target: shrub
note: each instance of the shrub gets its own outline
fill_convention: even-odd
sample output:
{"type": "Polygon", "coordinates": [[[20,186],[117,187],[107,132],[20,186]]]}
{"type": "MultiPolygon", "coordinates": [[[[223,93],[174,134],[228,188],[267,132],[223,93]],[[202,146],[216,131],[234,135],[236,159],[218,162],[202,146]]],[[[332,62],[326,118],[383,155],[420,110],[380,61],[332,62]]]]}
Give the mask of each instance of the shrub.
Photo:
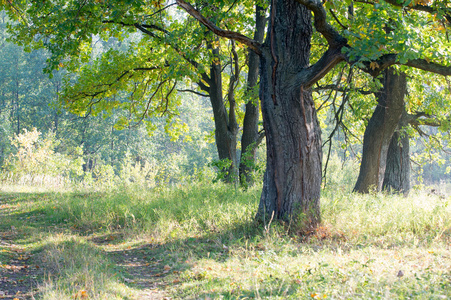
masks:
{"type": "Polygon", "coordinates": [[[6,160],[3,167],[2,180],[12,183],[39,185],[49,185],[47,184],[60,185],[69,182],[70,180],[83,174],[82,166],[84,162],[81,156],[83,150],[79,147],[76,148],[72,156],[55,152],[54,150],[58,143],[55,139],[54,135],[50,134],[42,139],[41,133],[35,128],[31,131],[24,129],[23,133],[13,136],[11,143],[16,149],[6,160]]]}

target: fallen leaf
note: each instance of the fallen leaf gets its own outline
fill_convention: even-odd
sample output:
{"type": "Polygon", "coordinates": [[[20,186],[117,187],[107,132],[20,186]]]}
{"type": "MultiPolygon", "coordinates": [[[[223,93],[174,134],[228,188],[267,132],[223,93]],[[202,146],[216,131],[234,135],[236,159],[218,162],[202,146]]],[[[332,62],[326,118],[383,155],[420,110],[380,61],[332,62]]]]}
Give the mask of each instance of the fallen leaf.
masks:
{"type": "Polygon", "coordinates": [[[164,268],[165,271],[168,271],[172,268],[168,265],[165,265],[164,268]]]}
{"type": "Polygon", "coordinates": [[[71,298],[76,299],[88,299],[88,294],[86,290],[81,290],[79,291],[71,298]]]}

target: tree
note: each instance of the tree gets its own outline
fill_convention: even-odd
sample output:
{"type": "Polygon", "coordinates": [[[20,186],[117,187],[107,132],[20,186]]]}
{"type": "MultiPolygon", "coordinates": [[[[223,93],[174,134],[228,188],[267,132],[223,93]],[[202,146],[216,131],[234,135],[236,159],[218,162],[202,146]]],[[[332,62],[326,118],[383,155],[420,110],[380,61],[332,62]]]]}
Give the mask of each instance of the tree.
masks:
{"type": "MultiPolygon", "coordinates": [[[[326,12],[320,1],[296,1],[314,12],[315,26],[327,41],[329,48],[319,60],[308,69],[306,65],[298,65],[289,59],[296,55],[286,47],[292,37],[292,31],[282,29],[288,23],[294,32],[299,32],[293,17],[296,13],[296,4],[291,1],[273,1],[271,8],[271,21],[268,30],[267,43],[261,47],[255,46],[255,51],[261,51],[261,57],[266,57],[266,61],[262,58],[261,99],[268,145],[268,164],[260,207],[260,211],[265,211],[270,215],[275,212],[276,217],[283,219],[292,214],[293,202],[289,200],[291,196],[298,197],[294,203],[302,208],[296,210],[305,212],[315,205],[315,199],[320,198],[311,190],[307,192],[307,197],[296,189],[296,183],[303,182],[304,176],[289,174],[289,179],[283,178],[289,169],[302,170],[302,163],[314,168],[317,163],[302,155],[289,162],[289,167],[285,169],[277,163],[272,163],[280,152],[284,160],[291,159],[290,155],[302,149],[293,139],[286,146],[277,137],[286,133],[295,136],[282,122],[274,126],[271,122],[279,114],[276,107],[278,95],[283,101],[289,87],[299,87],[303,90],[326,74],[334,65],[343,60],[353,63],[375,77],[388,67],[397,64],[421,69],[444,75],[451,74],[448,66],[432,62],[430,58],[426,59],[419,53],[412,52],[412,46],[400,45],[399,41],[405,38],[409,26],[403,27],[403,35],[390,39],[381,25],[391,22],[387,13],[397,9],[399,14],[410,8],[415,11],[440,12],[447,18],[447,3],[441,3],[434,8],[418,3],[408,7],[393,1],[374,3],[368,9],[366,1],[359,7],[357,13],[365,18],[369,15],[370,26],[361,34],[366,38],[359,41],[354,39],[355,44],[347,44],[343,36],[326,23],[326,12]],[[292,64],[294,71],[279,65],[278,53],[274,48],[288,55],[280,61],[292,64]],[[278,91],[275,80],[281,78],[283,89],[278,91]],[[272,98],[273,106],[265,106],[272,98]],[[272,125],[276,132],[273,137],[271,130],[272,125]],[[274,72],[265,72],[272,67],[274,72]],[[284,74],[278,74],[279,67],[284,74]],[[399,46],[389,47],[391,43],[399,46]],[[294,178],[295,185],[289,181],[294,178]],[[291,191],[285,194],[286,189],[291,191]],[[289,7],[290,13],[286,13],[289,7]],[[269,48],[266,44],[272,44],[269,48]],[[283,208],[284,204],[288,209],[283,208]]],[[[183,1],[176,1],[186,10],[218,35],[239,40],[251,46],[253,42],[238,34],[220,30],[199,14],[183,1]]],[[[306,176],[311,186],[319,186],[318,174],[309,170],[310,178],[306,176]]],[[[292,118],[300,123],[311,124],[314,130],[318,127],[316,122],[309,122],[303,115],[292,118]]],[[[309,48],[310,40],[297,37],[298,48],[309,48]]],[[[303,145],[309,145],[309,127],[305,125],[303,145]]],[[[291,118],[291,114],[283,111],[284,122],[291,118]]],[[[289,109],[296,110],[297,104],[288,102],[289,109]]],[[[305,213],[311,220],[315,220],[315,213],[305,213]]],[[[327,1],[330,9],[339,2],[327,1]]],[[[342,33],[349,38],[351,34],[345,29],[342,33]]],[[[417,22],[414,26],[422,26],[426,21],[417,22]]],[[[409,22],[413,21],[417,15],[409,17],[409,22]]],[[[399,119],[395,117],[393,131],[399,119]]],[[[306,168],[298,174],[306,175],[306,168]]],[[[430,39],[421,46],[430,45],[430,39]]],[[[295,140],[301,141],[302,137],[296,136],[295,140]]],[[[392,134],[388,134],[387,140],[390,141],[392,134]]],[[[296,20],[303,20],[298,14],[296,20]]],[[[346,1],[345,4],[349,5],[351,1],[346,1]]],[[[304,104],[302,97],[300,103],[304,104]]]]}
{"type": "MultiPolygon", "coordinates": [[[[259,144],[264,137],[264,133],[259,132],[259,125],[258,127],[260,113],[259,104],[259,100],[257,92],[259,72],[259,56],[252,49],[248,49],[248,71],[246,92],[247,96],[247,101],[245,109],[245,115],[243,121],[243,131],[241,141],[241,154],[239,170],[241,184],[244,186],[252,184],[252,165],[255,161],[256,151],[259,144]]],[[[259,43],[263,43],[266,21],[266,9],[258,3],[255,6],[255,27],[253,39],[259,43]]]]}
{"type": "Polygon", "coordinates": [[[320,79],[336,64],[345,58],[340,49],[347,44],[345,40],[325,22],[325,11],[320,3],[309,3],[301,1],[274,1],[271,6],[270,18],[265,43],[261,45],[255,41],[237,33],[222,30],[200,14],[190,5],[184,1],[176,1],[180,6],[218,35],[235,39],[246,44],[260,56],[260,97],[267,144],[267,166],[258,214],[262,217],[266,216],[288,221],[301,215],[302,228],[307,229],[316,226],[320,220],[319,205],[321,182],[321,165],[322,155],[320,130],[316,116],[316,112],[310,88],[313,83],[320,79]],[[311,17],[309,9],[314,10],[316,29],[327,37],[330,48],[317,63],[309,67],[311,37],[312,33],[311,17]]]}
{"type": "MultiPolygon", "coordinates": [[[[351,34],[343,29],[341,34],[327,22],[328,13],[321,1],[281,0],[272,0],[266,39],[262,44],[238,32],[240,26],[232,26],[226,30],[215,22],[215,14],[205,16],[194,7],[185,1],[177,0],[176,3],[216,35],[237,41],[248,46],[260,56],[260,72],[261,76],[260,93],[264,126],[267,140],[267,167],[259,209],[259,215],[289,221],[297,218],[303,230],[309,230],[320,222],[319,203],[321,180],[321,161],[322,157],[320,130],[316,115],[316,110],[311,93],[311,86],[322,78],[339,62],[344,61],[367,68],[369,73],[379,73],[384,69],[397,64],[449,74],[450,68],[418,55],[406,55],[405,49],[393,48],[386,51],[378,51],[380,45],[385,45],[388,41],[370,42],[376,47],[376,51],[366,50],[368,39],[362,39],[361,43],[349,44],[346,39],[351,34]],[[327,42],[326,49],[320,59],[313,64],[309,64],[312,29],[311,12],[313,12],[315,28],[327,42]],[[401,51],[392,53],[393,49],[401,51]]],[[[54,63],[58,64],[58,58],[74,45],[73,49],[79,49],[76,37],[84,38],[89,34],[100,32],[93,22],[86,27],[77,27],[72,36],[65,34],[58,35],[48,47],[54,52],[54,63]]],[[[147,8],[142,1],[131,1],[131,10],[147,8]]],[[[363,4],[358,13],[364,15],[375,8],[366,9],[363,4]]],[[[373,20],[380,19],[386,23],[388,16],[380,15],[373,20]]],[[[385,1],[383,5],[400,5],[395,1],[385,1]]],[[[131,19],[133,15],[127,16],[128,8],[124,4],[124,15],[131,19]]],[[[74,9],[72,18],[77,17],[80,10],[74,9]]],[[[324,5],[330,5],[337,1],[329,1],[324,5]]],[[[144,24],[151,29],[155,24],[144,24]]],[[[99,15],[99,20],[106,20],[99,15]]],[[[350,4],[351,0],[344,3],[350,4]]],[[[35,35],[32,31],[31,38],[35,35]]]]}
{"type": "MultiPolygon", "coordinates": [[[[387,53],[399,52],[397,60],[402,63],[443,75],[449,74],[449,66],[428,66],[427,64],[436,58],[446,57],[446,35],[442,34],[449,19],[449,10],[446,3],[437,1],[433,6],[430,1],[415,1],[404,5],[395,1],[378,1],[371,3],[360,1],[353,1],[344,14],[346,3],[332,2],[331,12],[337,14],[335,17],[338,24],[350,32],[349,43],[353,45],[351,50],[356,56],[361,55],[356,66],[375,77],[383,73],[381,81],[383,86],[376,94],[377,104],[365,130],[363,145],[363,153],[359,176],[354,190],[360,192],[368,192],[372,187],[379,191],[383,188],[407,193],[409,189],[409,172],[408,137],[404,129],[409,123],[417,119],[422,114],[413,114],[405,111],[405,97],[407,89],[406,71],[412,78],[414,72],[405,68],[403,72],[398,69],[392,69],[389,74],[384,60],[395,55],[387,53]],[[396,128],[404,133],[400,135],[395,133],[396,128]],[[367,8],[374,8],[366,10],[366,14],[360,13],[367,8]],[[402,117],[398,126],[396,121],[402,117]],[[417,59],[426,56],[426,60],[417,59]],[[431,40],[435,42],[432,48],[431,40]],[[410,28],[417,28],[414,32],[410,28]],[[400,141],[402,137],[402,148],[400,141]]],[[[448,111],[441,104],[433,109],[435,115],[439,111],[448,111]]],[[[407,105],[410,111],[420,111],[418,105],[407,105]]],[[[416,85],[423,85],[424,73],[422,79],[418,78],[416,85]]],[[[414,102],[419,102],[417,97],[414,102]]]]}
{"type": "MultiPolygon", "coordinates": [[[[400,121],[402,115],[405,110],[404,97],[407,92],[407,82],[405,74],[395,74],[394,70],[389,68],[384,71],[383,84],[383,88],[376,95],[377,101],[377,105],[373,114],[366,127],[363,143],[362,162],[361,161],[359,176],[354,191],[368,193],[370,188],[374,188],[379,191],[382,189],[389,150],[393,135],[400,121]]],[[[398,141],[394,140],[395,146],[398,141]]]]}

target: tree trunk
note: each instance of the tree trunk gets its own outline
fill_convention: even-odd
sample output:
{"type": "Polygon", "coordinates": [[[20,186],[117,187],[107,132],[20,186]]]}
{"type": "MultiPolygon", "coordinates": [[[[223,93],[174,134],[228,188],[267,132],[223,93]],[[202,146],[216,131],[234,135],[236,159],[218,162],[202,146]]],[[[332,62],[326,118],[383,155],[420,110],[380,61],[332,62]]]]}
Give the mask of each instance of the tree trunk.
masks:
{"type": "MultiPolygon", "coordinates": [[[[58,109],[54,109],[54,128],[55,138],[58,138],[59,136],[58,128],[59,122],[58,109]]],[[[58,79],[54,80],[56,81],[55,85],[56,89],[56,95],[55,93],[56,99],[56,103],[59,103],[59,91],[60,93],[59,86],[59,81],[58,79]]]]}
{"type": "Polygon", "coordinates": [[[381,191],[384,179],[387,160],[388,149],[394,132],[398,125],[402,114],[405,109],[404,99],[407,89],[406,75],[402,73],[397,75],[394,70],[390,68],[384,71],[383,86],[382,90],[377,93],[377,106],[366,128],[364,135],[362,159],[360,168],[359,176],[353,191],[364,193],[368,193],[372,188],[377,191],[381,191]]]}
{"type": "Polygon", "coordinates": [[[224,104],[222,88],[222,66],[219,59],[219,48],[213,48],[212,51],[214,56],[218,58],[218,61],[212,63],[210,67],[210,86],[208,92],[209,92],[210,100],[213,110],[215,126],[215,139],[218,152],[219,160],[229,160],[232,164],[228,167],[223,169],[225,182],[233,182],[237,180],[238,173],[237,170],[237,155],[236,151],[237,147],[237,140],[238,126],[234,114],[234,107],[231,107],[230,113],[230,121],[229,119],[226,108],[224,104]]]}
{"type": "Polygon", "coordinates": [[[319,204],[321,185],[321,166],[322,158],[321,133],[312,96],[311,89],[289,87],[286,83],[293,79],[293,75],[309,66],[310,47],[312,31],[311,20],[311,13],[303,6],[291,0],[273,1],[266,42],[262,46],[260,95],[262,106],[263,119],[267,142],[267,167],[264,178],[264,183],[257,217],[268,219],[272,217],[289,222],[293,220],[304,230],[314,227],[320,222],[320,208],[319,204]]]}
{"type": "Polygon", "coordinates": [[[16,134],[18,135],[20,134],[21,124],[20,106],[19,97],[19,85],[17,82],[17,91],[15,91],[15,107],[16,125],[16,134]]]}
{"type": "MultiPolygon", "coordinates": [[[[259,66],[259,56],[253,51],[249,49],[247,91],[246,95],[249,97],[248,101],[245,107],[245,114],[243,122],[243,131],[241,141],[241,153],[239,171],[241,185],[246,186],[252,185],[252,178],[251,174],[253,169],[252,165],[254,164],[256,156],[256,152],[259,142],[258,124],[259,118],[259,103],[255,91],[258,82],[259,66]]],[[[265,9],[258,5],[256,5],[256,25],[254,33],[254,39],[262,44],[264,37],[264,33],[266,21],[265,9]]]]}
{"type": "Polygon", "coordinates": [[[410,158],[409,137],[403,128],[407,125],[406,117],[408,112],[404,111],[403,115],[397,129],[394,133],[390,143],[389,149],[387,155],[387,159],[383,185],[382,189],[391,192],[403,193],[406,197],[410,190],[410,158]]]}

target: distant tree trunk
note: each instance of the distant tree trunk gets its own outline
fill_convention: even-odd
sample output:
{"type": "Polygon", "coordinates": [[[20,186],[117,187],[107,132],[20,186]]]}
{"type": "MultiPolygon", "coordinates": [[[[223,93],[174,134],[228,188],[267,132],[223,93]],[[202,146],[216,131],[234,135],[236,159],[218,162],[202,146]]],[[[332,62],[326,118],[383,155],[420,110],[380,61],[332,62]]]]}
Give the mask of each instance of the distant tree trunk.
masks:
{"type": "Polygon", "coordinates": [[[17,89],[15,92],[15,107],[16,125],[16,133],[17,135],[20,134],[21,121],[20,110],[19,93],[19,84],[17,81],[17,89]]]}
{"type": "MultiPolygon", "coordinates": [[[[247,89],[248,101],[245,107],[245,114],[243,122],[243,131],[241,141],[241,154],[239,170],[241,185],[245,186],[252,185],[252,178],[251,173],[253,169],[252,166],[255,161],[257,148],[260,141],[258,132],[259,110],[259,100],[255,92],[258,80],[259,68],[259,56],[253,51],[249,49],[247,89]]],[[[256,12],[255,16],[256,20],[256,25],[254,33],[254,40],[263,43],[266,20],[265,10],[262,6],[256,5],[256,12]]]]}
{"type": "Polygon", "coordinates": [[[390,143],[389,149],[387,155],[387,159],[383,185],[382,189],[392,192],[398,192],[407,195],[410,190],[410,157],[409,136],[403,129],[407,124],[407,113],[405,110],[402,116],[397,129],[394,133],[390,143]]]}
{"type": "MultiPolygon", "coordinates": [[[[59,122],[58,115],[58,109],[55,108],[54,111],[54,129],[55,137],[57,138],[59,137],[58,130],[58,120],[59,122]]],[[[58,81],[55,83],[56,91],[56,103],[59,103],[59,84],[59,80],[55,80],[58,81]]]]}
{"type": "Polygon", "coordinates": [[[355,186],[354,191],[362,193],[368,193],[373,187],[377,191],[381,191],[384,179],[386,167],[388,150],[393,134],[399,123],[402,114],[405,109],[404,101],[404,97],[407,91],[407,83],[405,73],[396,74],[394,70],[390,68],[384,71],[383,86],[382,90],[376,94],[377,100],[377,106],[366,128],[364,135],[362,159],[360,169],[359,176],[355,186]]]}
{"type": "Polygon", "coordinates": [[[272,217],[286,221],[296,220],[298,225],[305,230],[316,226],[320,221],[320,208],[319,204],[321,185],[321,172],[322,156],[321,133],[312,96],[311,89],[291,87],[287,84],[297,72],[308,68],[309,62],[312,30],[311,21],[311,12],[294,1],[288,0],[273,1],[266,40],[262,48],[261,62],[260,67],[261,73],[260,93],[264,126],[267,144],[267,168],[265,173],[262,193],[257,217],[268,219],[272,217]]]}

